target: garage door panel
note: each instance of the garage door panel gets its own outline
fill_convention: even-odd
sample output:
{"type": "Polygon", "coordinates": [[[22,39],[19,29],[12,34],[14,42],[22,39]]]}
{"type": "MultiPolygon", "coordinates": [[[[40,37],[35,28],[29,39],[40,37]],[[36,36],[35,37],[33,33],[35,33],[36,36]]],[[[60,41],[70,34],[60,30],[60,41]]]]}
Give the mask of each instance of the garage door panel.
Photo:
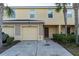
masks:
{"type": "Polygon", "coordinates": [[[22,30],[22,34],[23,40],[37,40],[38,34],[38,28],[36,27],[23,27],[22,30]]]}

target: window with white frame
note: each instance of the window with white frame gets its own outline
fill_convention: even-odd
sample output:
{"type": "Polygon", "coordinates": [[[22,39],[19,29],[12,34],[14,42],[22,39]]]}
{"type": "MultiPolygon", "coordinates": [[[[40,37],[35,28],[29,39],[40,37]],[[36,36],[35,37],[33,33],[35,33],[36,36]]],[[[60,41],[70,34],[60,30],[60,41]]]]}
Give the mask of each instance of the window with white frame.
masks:
{"type": "Polygon", "coordinates": [[[35,18],[36,16],[36,12],[33,8],[30,12],[30,18],[35,18]]]}
{"type": "Polygon", "coordinates": [[[72,12],[73,14],[72,9],[68,9],[67,12],[67,17],[72,17],[72,12]]]}
{"type": "Polygon", "coordinates": [[[48,18],[53,18],[53,13],[52,9],[48,9],[48,18]]]}

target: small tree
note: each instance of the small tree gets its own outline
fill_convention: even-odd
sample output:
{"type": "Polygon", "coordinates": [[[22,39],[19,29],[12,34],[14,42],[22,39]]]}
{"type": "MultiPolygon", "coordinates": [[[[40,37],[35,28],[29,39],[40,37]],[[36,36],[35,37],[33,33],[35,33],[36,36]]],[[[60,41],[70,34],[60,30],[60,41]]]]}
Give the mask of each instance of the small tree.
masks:
{"type": "Polygon", "coordinates": [[[61,12],[59,11],[63,10],[64,19],[65,27],[65,33],[67,37],[67,5],[69,5],[69,3],[56,3],[56,12],[61,12]]]}
{"type": "Polygon", "coordinates": [[[73,3],[74,14],[75,18],[75,30],[76,40],[76,44],[79,45],[79,41],[78,37],[79,33],[78,34],[79,31],[78,29],[79,25],[78,21],[79,23],[78,14],[79,3],[73,3]]]}
{"type": "Polygon", "coordinates": [[[6,6],[4,6],[4,3],[0,3],[0,47],[2,47],[2,27],[3,21],[4,9],[6,11],[6,15],[9,17],[11,17],[12,16],[14,12],[13,11],[10,7],[6,6]]]}

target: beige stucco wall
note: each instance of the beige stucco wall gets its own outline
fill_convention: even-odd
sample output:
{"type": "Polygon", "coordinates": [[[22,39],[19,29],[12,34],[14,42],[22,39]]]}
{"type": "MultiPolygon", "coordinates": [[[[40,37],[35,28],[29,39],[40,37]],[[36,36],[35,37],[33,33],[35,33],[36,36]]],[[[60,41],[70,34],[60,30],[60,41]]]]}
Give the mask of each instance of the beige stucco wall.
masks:
{"type": "MultiPolygon", "coordinates": [[[[60,25],[60,30],[59,30],[59,26],[48,26],[49,29],[49,38],[52,38],[52,36],[53,34],[61,34],[61,33],[64,34],[65,33],[65,27],[61,25],[60,25]],[[60,32],[59,32],[60,31],[60,32]]],[[[74,26],[70,26],[70,33],[74,32],[75,31],[74,26]]]]}
{"type": "Polygon", "coordinates": [[[52,38],[53,34],[58,34],[58,30],[59,32],[58,27],[59,26],[45,26],[48,27],[49,31],[49,38],[52,38]]]}
{"type": "Polygon", "coordinates": [[[16,18],[19,19],[29,19],[29,14],[30,10],[28,9],[16,9],[16,18]]]}
{"type": "MultiPolygon", "coordinates": [[[[34,27],[38,28],[37,29],[37,31],[35,33],[39,32],[38,33],[36,36],[38,39],[39,40],[43,40],[44,38],[44,29],[43,24],[18,24],[20,25],[20,29],[17,30],[20,30],[20,35],[16,35],[15,32],[16,31],[15,28],[16,24],[6,24],[4,25],[3,26],[3,27],[2,31],[10,35],[11,36],[15,37],[15,40],[22,40],[23,39],[23,35],[27,35],[23,33],[26,33],[23,31],[23,27],[26,27],[27,30],[29,27],[33,27],[31,29],[34,27]]],[[[60,26],[61,30],[60,29],[61,32],[59,32],[59,26],[57,25],[53,26],[45,26],[49,28],[49,38],[52,38],[53,33],[54,34],[58,34],[62,32],[63,33],[64,33],[64,29],[65,30],[64,26],[60,25],[61,27],[60,26]]],[[[70,31],[71,33],[74,32],[74,26],[70,26],[70,31]]],[[[30,37],[29,31],[28,33],[29,37],[30,37]]],[[[33,35],[32,33],[31,35],[33,35]]],[[[30,29],[30,31],[31,31],[31,30],[30,29]]]]}
{"type": "Polygon", "coordinates": [[[73,31],[75,34],[75,27],[72,26],[70,30],[72,34],[73,31]]]}
{"type": "MultiPolygon", "coordinates": [[[[36,11],[36,18],[34,18],[31,20],[42,20],[43,21],[45,26],[50,25],[52,26],[48,26],[49,30],[49,36],[51,39],[53,33],[54,34],[59,33],[63,32],[61,33],[64,33],[64,27],[60,27],[62,28],[59,30],[59,26],[58,28],[59,24],[60,26],[63,25],[64,25],[64,20],[63,13],[61,10],[58,14],[55,10],[56,9],[52,9],[53,13],[53,18],[50,18],[49,20],[48,15],[48,9],[44,8],[39,8],[35,9],[36,11]],[[57,26],[55,26],[56,24],[57,26]],[[58,31],[62,31],[60,32],[58,31]]],[[[25,19],[31,19],[30,17],[30,13],[31,9],[26,8],[28,9],[24,8],[23,9],[21,8],[18,9],[18,8],[15,10],[16,14],[16,18],[14,19],[22,19],[20,20],[25,19]]],[[[38,24],[38,25],[31,24],[31,26],[37,26],[38,28],[39,34],[38,35],[39,39],[43,39],[44,37],[44,29],[42,24],[38,24]]],[[[72,17],[68,18],[67,19],[67,24],[70,25],[74,25],[75,21],[74,20],[74,12],[73,10],[72,17]]],[[[16,39],[20,39],[21,40],[22,39],[22,35],[19,36],[16,36],[15,40],[16,39]]],[[[24,26],[24,24],[20,24],[21,34],[22,34],[22,26],[24,26]]],[[[74,31],[74,27],[72,27],[71,30],[72,33],[74,31]]],[[[11,31],[13,32],[12,28],[11,30],[10,32],[12,35],[11,31]]],[[[25,26],[29,26],[27,23],[25,26]]],[[[8,24],[9,27],[10,25],[11,24],[8,24]]],[[[13,26],[15,27],[15,25],[11,25],[13,26]]],[[[6,31],[9,29],[4,30],[6,31]]],[[[15,32],[15,28],[14,29],[15,32]]],[[[6,20],[6,19],[5,18],[5,20],[6,20]]],[[[15,34],[15,33],[14,32],[14,34],[15,34]]],[[[7,25],[6,25],[6,26],[7,26],[7,25]]]]}
{"type": "MultiPolygon", "coordinates": [[[[45,25],[53,25],[64,24],[63,15],[62,11],[59,13],[56,12],[55,9],[52,9],[53,13],[53,18],[48,18],[48,9],[35,9],[36,11],[36,18],[33,19],[36,20],[43,20],[45,23],[45,25]],[[61,17],[61,18],[60,19],[60,17],[61,17]]],[[[30,17],[30,13],[31,9],[16,9],[16,18],[19,19],[32,19],[30,17]]]]}
{"type": "MultiPolygon", "coordinates": [[[[15,9],[16,14],[16,18],[14,19],[22,19],[20,20],[25,19],[33,19],[31,20],[35,19],[33,20],[43,20],[45,23],[45,25],[63,25],[64,23],[63,11],[60,11],[59,13],[54,10],[56,9],[52,9],[53,13],[53,18],[48,18],[48,9],[44,8],[39,8],[35,9],[36,13],[36,17],[34,18],[32,18],[34,19],[30,18],[30,11],[33,9],[24,8],[20,8],[18,9],[19,8],[15,9]]],[[[70,25],[74,25],[74,11],[72,11],[72,17],[68,17],[67,19],[67,23],[70,25]]]]}
{"type": "Polygon", "coordinates": [[[14,27],[13,23],[12,25],[10,24],[9,24],[6,24],[2,26],[2,31],[8,34],[9,36],[14,37],[15,35],[13,34],[15,34],[14,30],[15,32],[14,27]]]}
{"type": "MultiPolygon", "coordinates": [[[[70,33],[74,32],[75,31],[75,27],[74,26],[70,26],[70,33]]],[[[64,35],[65,31],[65,27],[63,26],[61,26],[61,31],[64,35]]]]}
{"type": "MultiPolygon", "coordinates": [[[[20,30],[20,35],[17,35],[15,33],[16,30],[15,30],[15,27],[17,24],[4,24],[2,30],[4,32],[10,35],[10,36],[15,37],[15,40],[23,40],[24,37],[23,37],[25,35],[26,36],[26,32],[28,32],[27,34],[29,35],[30,38],[32,36],[32,37],[37,37],[37,40],[43,40],[44,39],[44,35],[43,35],[43,24],[19,24],[20,25],[20,29],[17,29],[20,30]],[[30,32],[26,31],[23,30],[23,27],[26,27],[26,29],[28,29],[30,32]],[[32,30],[35,29],[34,33],[32,30]],[[35,36],[35,33],[37,33],[36,36],[35,36]],[[33,33],[31,33],[31,30],[33,33]],[[30,27],[32,27],[30,28],[30,27]],[[32,28],[34,28],[32,29],[32,28]],[[38,30],[36,31],[36,30],[38,30]],[[36,28],[36,29],[35,28],[36,28]],[[29,33],[30,33],[30,34],[29,33]],[[34,36],[33,36],[34,35],[34,36]]],[[[27,38],[26,40],[28,40],[27,38]]]]}

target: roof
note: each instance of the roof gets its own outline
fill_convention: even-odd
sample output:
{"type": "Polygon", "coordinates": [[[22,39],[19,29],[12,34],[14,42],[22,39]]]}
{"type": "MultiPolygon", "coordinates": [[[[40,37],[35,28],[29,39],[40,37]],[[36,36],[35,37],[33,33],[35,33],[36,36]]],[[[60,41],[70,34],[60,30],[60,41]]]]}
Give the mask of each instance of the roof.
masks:
{"type": "MultiPolygon", "coordinates": [[[[56,6],[9,6],[12,8],[56,8],[56,6]]],[[[68,6],[67,8],[72,8],[72,6],[68,6]]]]}
{"type": "Polygon", "coordinates": [[[44,24],[44,22],[40,20],[27,20],[23,19],[25,20],[21,19],[23,20],[19,19],[21,20],[4,20],[3,23],[6,24],[44,24]]]}

